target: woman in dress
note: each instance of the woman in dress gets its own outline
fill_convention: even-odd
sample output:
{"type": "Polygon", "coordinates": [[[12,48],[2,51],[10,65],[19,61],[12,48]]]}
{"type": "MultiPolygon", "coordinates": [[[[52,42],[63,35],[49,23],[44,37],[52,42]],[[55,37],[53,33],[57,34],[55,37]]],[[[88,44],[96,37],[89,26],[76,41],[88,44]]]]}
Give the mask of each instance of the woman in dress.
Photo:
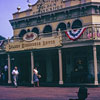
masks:
{"type": "Polygon", "coordinates": [[[37,67],[35,67],[34,71],[33,69],[34,74],[33,75],[34,87],[35,87],[36,82],[38,87],[39,87],[39,83],[38,72],[37,67]]]}

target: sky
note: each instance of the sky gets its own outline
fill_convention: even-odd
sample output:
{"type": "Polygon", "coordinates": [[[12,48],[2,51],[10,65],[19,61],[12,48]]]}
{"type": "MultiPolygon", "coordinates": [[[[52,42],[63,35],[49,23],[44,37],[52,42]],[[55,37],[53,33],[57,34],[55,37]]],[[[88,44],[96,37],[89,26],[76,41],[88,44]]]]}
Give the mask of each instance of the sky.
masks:
{"type": "Polygon", "coordinates": [[[31,4],[35,4],[33,3],[37,2],[37,0],[0,0],[0,35],[6,38],[9,38],[7,37],[11,38],[13,35],[13,30],[11,25],[10,24],[9,20],[13,19],[13,18],[12,14],[16,12],[17,12],[17,7],[20,6],[21,7],[21,11],[28,9],[28,2],[26,1],[30,1],[31,4]]]}

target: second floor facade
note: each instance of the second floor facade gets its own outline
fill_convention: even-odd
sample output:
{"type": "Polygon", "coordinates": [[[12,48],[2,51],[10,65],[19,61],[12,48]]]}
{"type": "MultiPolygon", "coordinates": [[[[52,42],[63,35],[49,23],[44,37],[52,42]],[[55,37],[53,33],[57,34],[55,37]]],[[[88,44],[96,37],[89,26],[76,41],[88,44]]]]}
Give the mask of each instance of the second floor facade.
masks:
{"type": "MultiPolygon", "coordinates": [[[[39,34],[45,33],[43,34],[49,33],[54,31],[58,31],[59,27],[62,30],[67,30],[72,29],[85,27],[89,27],[95,25],[100,25],[100,2],[91,2],[93,1],[89,2],[90,1],[88,0],[88,2],[83,3],[81,4],[73,5],[69,7],[66,6],[66,7],[56,10],[47,12],[44,12],[39,14],[35,14],[27,16],[19,17],[20,18],[15,18],[11,20],[10,21],[11,24],[13,28],[14,33],[13,31],[15,37],[20,37],[24,34],[31,31],[36,33],[39,34]]],[[[15,13],[15,15],[18,13],[23,14],[23,12],[19,12],[15,13]]],[[[63,1],[64,4],[69,1],[64,0],[66,1],[63,1]]],[[[39,4],[37,3],[34,5],[32,6],[36,6],[39,4]]],[[[63,0],[60,0],[56,1],[56,3],[60,1],[62,1],[63,0]]],[[[33,10],[32,8],[31,10],[33,10]]]]}
{"type": "MultiPolygon", "coordinates": [[[[74,0],[71,0],[70,4],[71,6],[66,5],[65,7],[54,10],[31,15],[20,17],[20,16],[11,20],[10,21],[11,24],[13,28],[13,38],[8,40],[6,48],[8,48],[9,49],[5,49],[9,52],[10,50],[9,48],[12,48],[11,51],[16,50],[14,51],[19,50],[39,49],[53,47],[58,47],[65,48],[83,46],[90,46],[96,44],[96,45],[100,45],[99,41],[100,39],[100,2],[99,2],[95,0],[75,0],[79,2],[74,5],[72,5],[72,2],[74,2],[74,0]],[[27,33],[32,34],[34,33],[37,34],[37,39],[33,41],[29,42],[24,41],[23,38],[27,33]],[[22,48],[23,45],[27,46],[24,48],[22,48]],[[21,47],[20,49],[18,48],[21,47]],[[42,45],[41,43],[42,41],[42,45]]],[[[51,4],[56,3],[56,5],[64,4],[68,3],[70,1],[64,0],[53,0],[55,1],[49,0],[40,0],[34,5],[30,7],[33,7],[28,10],[31,10],[39,4],[44,1],[44,3],[45,5],[50,2],[51,2],[51,4]]],[[[23,14],[23,12],[18,12],[14,14],[14,16],[17,14],[23,14]]],[[[42,8],[40,9],[44,9],[46,8],[42,8]]],[[[29,35],[26,36],[29,37],[29,35]]]]}

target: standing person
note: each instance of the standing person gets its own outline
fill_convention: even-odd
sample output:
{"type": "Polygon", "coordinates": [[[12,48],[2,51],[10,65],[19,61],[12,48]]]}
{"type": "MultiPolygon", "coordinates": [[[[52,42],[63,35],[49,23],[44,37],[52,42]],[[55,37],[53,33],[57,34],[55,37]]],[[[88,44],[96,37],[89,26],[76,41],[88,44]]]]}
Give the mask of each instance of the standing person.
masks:
{"type": "Polygon", "coordinates": [[[34,87],[35,87],[36,82],[38,87],[39,87],[39,83],[38,72],[37,67],[35,67],[34,71],[33,69],[34,74],[33,75],[34,87]]]}
{"type": "Polygon", "coordinates": [[[16,65],[12,72],[13,78],[13,82],[15,87],[17,88],[18,84],[17,85],[18,78],[18,74],[19,74],[17,66],[16,65]]]}
{"type": "Polygon", "coordinates": [[[8,66],[6,64],[3,69],[3,79],[4,83],[7,83],[8,77],[8,66]]]}

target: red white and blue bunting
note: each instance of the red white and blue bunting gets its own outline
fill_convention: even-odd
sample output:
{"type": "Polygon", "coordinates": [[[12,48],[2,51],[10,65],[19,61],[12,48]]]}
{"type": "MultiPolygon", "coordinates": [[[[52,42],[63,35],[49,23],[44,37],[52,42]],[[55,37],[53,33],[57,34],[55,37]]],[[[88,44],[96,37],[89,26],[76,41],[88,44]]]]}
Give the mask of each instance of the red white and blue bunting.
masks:
{"type": "Polygon", "coordinates": [[[77,40],[79,37],[80,39],[80,37],[84,32],[86,29],[85,27],[84,27],[80,29],[76,29],[65,31],[65,32],[67,36],[70,40],[77,40]]]}

